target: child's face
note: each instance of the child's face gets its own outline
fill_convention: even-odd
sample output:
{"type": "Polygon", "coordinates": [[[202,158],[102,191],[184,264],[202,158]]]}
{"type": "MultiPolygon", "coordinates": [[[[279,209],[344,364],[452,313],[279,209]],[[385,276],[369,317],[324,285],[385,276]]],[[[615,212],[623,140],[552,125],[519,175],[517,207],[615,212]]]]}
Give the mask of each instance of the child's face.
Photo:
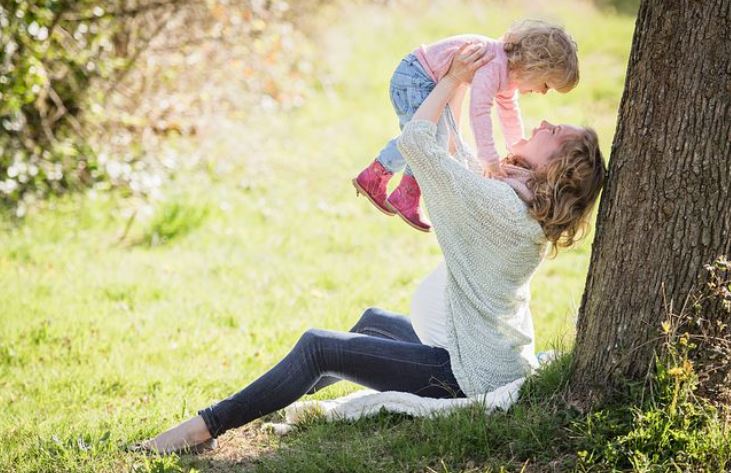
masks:
{"type": "Polygon", "coordinates": [[[581,133],[581,128],[566,124],[554,125],[544,120],[538,127],[534,128],[532,134],[527,140],[522,139],[513,145],[512,152],[517,155],[522,157],[532,165],[533,169],[539,169],[544,166],[567,138],[575,135],[581,133]]]}
{"type": "Polygon", "coordinates": [[[517,88],[521,94],[532,93],[539,93],[543,95],[549,90],[552,89],[550,81],[545,79],[529,78],[518,78],[516,81],[517,88]]]}

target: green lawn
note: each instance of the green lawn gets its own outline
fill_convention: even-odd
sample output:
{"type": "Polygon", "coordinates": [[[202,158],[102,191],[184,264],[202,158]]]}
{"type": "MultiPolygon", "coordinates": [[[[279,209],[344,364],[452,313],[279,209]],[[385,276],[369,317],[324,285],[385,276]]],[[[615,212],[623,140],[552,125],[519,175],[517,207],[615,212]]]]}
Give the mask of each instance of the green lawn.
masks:
{"type": "MultiPolygon", "coordinates": [[[[367,306],[379,306],[406,313],[414,286],[441,258],[434,236],[415,232],[395,218],[387,219],[354,193],[350,180],[399,129],[387,96],[387,83],[398,60],[414,46],[452,34],[475,31],[498,37],[514,19],[536,15],[562,22],[579,42],[582,80],[575,92],[520,99],[528,130],[542,119],[595,126],[606,157],[609,153],[634,19],[598,11],[585,2],[512,2],[409,2],[410,6],[352,6],[342,11],[329,11],[311,25],[322,63],[314,64],[319,75],[326,77],[301,109],[291,113],[264,112],[232,122],[197,142],[179,142],[177,146],[206,154],[201,164],[173,180],[151,218],[136,221],[127,240],[118,244],[129,203],[113,195],[79,196],[54,201],[31,213],[21,226],[5,225],[0,244],[0,471],[186,471],[193,465],[200,471],[237,471],[255,467],[262,471],[408,471],[474,471],[465,459],[488,438],[461,430],[466,424],[484,426],[484,418],[422,422],[389,416],[343,425],[316,425],[305,435],[279,439],[258,433],[257,424],[227,437],[228,449],[208,460],[148,459],[123,453],[117,445],[151,435],[240,388],[281,358],[309,326],[347,331],[367,306]],[[414,434],[444,440],[436,450],[421,450],[414,434]],[[261,453],[260,463],[235,465],[236,461],[261,453]],[[308,464],[298,463],[299,452],[309,449],[308,464]]],[[[538,349],[548,349],[558,340],[570,346],[590,253],[591,235],[578,247],[544,263],[534,280],[532,305],[538,349]]],[[[317,394],[325,399],[351,391],[356,386],[342,383],[317,394]]]]}

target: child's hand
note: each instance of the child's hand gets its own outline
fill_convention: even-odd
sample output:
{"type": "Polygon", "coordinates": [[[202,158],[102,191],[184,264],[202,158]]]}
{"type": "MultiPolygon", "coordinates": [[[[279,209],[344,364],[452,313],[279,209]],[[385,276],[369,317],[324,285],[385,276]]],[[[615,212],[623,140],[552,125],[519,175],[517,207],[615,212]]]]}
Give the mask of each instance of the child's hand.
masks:
{"type": "Polygon", "coordinates": [[[483,176],[489,178],[494,178],[507,177],[507,175],[503,169],[501,168],[500,164],[496,162],[497,163],[492,163],[486,164],[483,170],[483,176]]]}
{"type": "Polygon", "coordinates": [[[460,47],[453,57],[447,76],[460,83],[470,83],[478,69],[492,60],[495,57],[493,53],[486,53],[486,45],[479,43],[466,43],[460,47]]]}

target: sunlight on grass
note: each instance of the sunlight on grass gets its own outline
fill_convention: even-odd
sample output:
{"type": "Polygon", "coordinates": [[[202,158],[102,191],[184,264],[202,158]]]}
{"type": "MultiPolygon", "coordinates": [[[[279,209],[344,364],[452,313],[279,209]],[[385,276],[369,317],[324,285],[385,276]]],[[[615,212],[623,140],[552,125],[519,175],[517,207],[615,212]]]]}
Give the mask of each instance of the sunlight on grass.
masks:
{"type": "Polygon", "coordinates": [[[158,208],[142,237],[142,241],[149,246],[157,246],[168,243],[191,232],[195,229],[201,226],[207,217],[209,212],[205,206],[172,200],[164,203],[158,208]]]}

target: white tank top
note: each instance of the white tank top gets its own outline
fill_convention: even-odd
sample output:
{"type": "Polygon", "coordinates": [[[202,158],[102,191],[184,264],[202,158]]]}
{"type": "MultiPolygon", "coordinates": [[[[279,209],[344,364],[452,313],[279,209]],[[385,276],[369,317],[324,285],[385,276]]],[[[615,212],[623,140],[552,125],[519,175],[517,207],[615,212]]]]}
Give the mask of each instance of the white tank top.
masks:
{"type": "Polygon", "coordinates": [[[423,344],[445,348],[447,347],[445,294],[447,273],[445,264],[443,260],[433,272],[428,275],[418,286],[412,299],[411,308],[411,321],[415,332],[423,344]]]}

